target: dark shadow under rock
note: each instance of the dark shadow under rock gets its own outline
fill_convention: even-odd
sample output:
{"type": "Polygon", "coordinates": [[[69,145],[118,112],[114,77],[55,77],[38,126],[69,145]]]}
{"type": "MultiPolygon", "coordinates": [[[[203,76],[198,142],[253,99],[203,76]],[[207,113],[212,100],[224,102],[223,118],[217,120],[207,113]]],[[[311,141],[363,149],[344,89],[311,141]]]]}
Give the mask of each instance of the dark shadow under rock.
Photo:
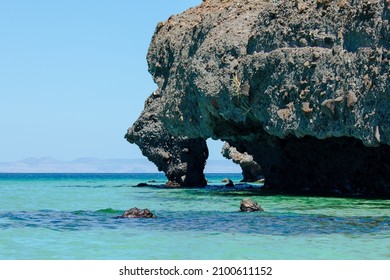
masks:
{"type": "Polygon", "coordinates": [[[137,187],[144,187],[151,186],[147,183],[140,183],[135,186],[137,187]]]}

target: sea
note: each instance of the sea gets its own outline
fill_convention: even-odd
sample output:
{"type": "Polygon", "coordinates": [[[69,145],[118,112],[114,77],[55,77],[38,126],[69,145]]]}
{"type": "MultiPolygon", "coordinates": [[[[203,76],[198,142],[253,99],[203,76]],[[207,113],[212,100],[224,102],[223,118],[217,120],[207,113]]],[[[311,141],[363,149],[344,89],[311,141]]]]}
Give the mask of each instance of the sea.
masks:
{"type": "Polygon", "coordinates": [[[162,187],[166,180],[163,174],[14,174],[0,173],[0,260],[7,260],[295,260],[390,260],[390,200],[351,198],[292,196],[277,194],[264,194],[261,190],[262,184],[240,184],[241,174],[206,174],[208,186],[204,188],[168,188],[162,187]],[[117,218],[126,210],[134,207],[150,209],[157,217],[153,219],[125,219],[117,218]],[[248,197],[260,204],[264,211],[248,213],[239,212],[240,201],[248,197]],[[237,185],[233,188],[224,186],[223,178],[229,178],[237,185]],[[141,183],[148,183],[143,187],[137,185],[141,183]]]}

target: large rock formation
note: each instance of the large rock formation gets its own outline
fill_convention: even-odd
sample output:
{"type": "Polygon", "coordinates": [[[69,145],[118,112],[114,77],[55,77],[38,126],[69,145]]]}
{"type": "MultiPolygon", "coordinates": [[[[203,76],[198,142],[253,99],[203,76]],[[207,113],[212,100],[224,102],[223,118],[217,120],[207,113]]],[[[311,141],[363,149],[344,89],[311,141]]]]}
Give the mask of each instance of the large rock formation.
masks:
{"type": "Polygon", "coordinates": [[[240,152],[250,154],[261,167],[267,186],[274,189],[291,190],[301,189],[326,193],[335,191],[347,194],[357,193],[383,195],[390,195],[390,103],[389,76],[390,0],[301,0],[291,1],[207,0],[198,6],[158,24],[147,57],[150,71],[159,89],[148,99],[143,113],[126,135],[128,140],[139,145],[144,154],[168,174],[172,165],[175,170],[184,169],[170,179],[181,185],[186,183],[180,177],[196,173],[195,184],[205,183],[201,173],[207,153],[204,140],[210,138],[224,140],[240,152]],[[184,147],[196,150],[183,158],[184,147]]]}

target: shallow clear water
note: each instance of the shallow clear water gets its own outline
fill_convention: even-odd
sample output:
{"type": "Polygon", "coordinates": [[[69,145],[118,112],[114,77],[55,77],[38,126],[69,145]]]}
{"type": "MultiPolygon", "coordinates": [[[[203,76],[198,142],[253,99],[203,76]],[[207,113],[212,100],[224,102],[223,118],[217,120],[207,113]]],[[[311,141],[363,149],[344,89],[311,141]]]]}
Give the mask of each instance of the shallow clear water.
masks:
{"type": "Polygon", "coordinates": [[[151,181],[156,185],[164,183],[166,179],[160,174],[0,174],[0,259],[223,259],[390,259],[390,200],[381,200],[284,196],[280,195],[264,196],[258,195],[260,186],[229,188],[221,187],[223,178],[228,177],[238,182],[241,177],[237,174],[207,174],[210,186],[203,189],[170,189],[155,187],[133,187],[139,183],[151,181]],[[123,211],[133,207],[148,208],[157,215],[158,219],[116,219],[123,211]],[[261,205],[265,212],[247,213],[238,212],[240,201],[248,196],[261,205]]]}

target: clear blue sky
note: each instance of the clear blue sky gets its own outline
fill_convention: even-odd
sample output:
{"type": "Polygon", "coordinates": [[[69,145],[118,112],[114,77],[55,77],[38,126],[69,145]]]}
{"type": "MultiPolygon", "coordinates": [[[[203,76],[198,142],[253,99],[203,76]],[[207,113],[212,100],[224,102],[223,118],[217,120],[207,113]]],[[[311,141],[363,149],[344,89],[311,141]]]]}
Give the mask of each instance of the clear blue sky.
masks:
{"type": "MultiPolygon", "coordinates": [[[[141,1],[119,0],[33,0],[0,0],[0,161],[14,161],[28,157],[40,157],[47,156],[62,160],[70,160],[81,157],[116,158],[141,158],[142,156],[137,146],[128,144],[123,137],[128,127],[135,121],[142,110],[145,99],[156,87],[147,71],[146,52],[157,23],[192,6],[199,4],[202,0],[149,0],[141,1]]],[[[218,158],[220,143],[211,147],[211,159],[218,158]]]]}

